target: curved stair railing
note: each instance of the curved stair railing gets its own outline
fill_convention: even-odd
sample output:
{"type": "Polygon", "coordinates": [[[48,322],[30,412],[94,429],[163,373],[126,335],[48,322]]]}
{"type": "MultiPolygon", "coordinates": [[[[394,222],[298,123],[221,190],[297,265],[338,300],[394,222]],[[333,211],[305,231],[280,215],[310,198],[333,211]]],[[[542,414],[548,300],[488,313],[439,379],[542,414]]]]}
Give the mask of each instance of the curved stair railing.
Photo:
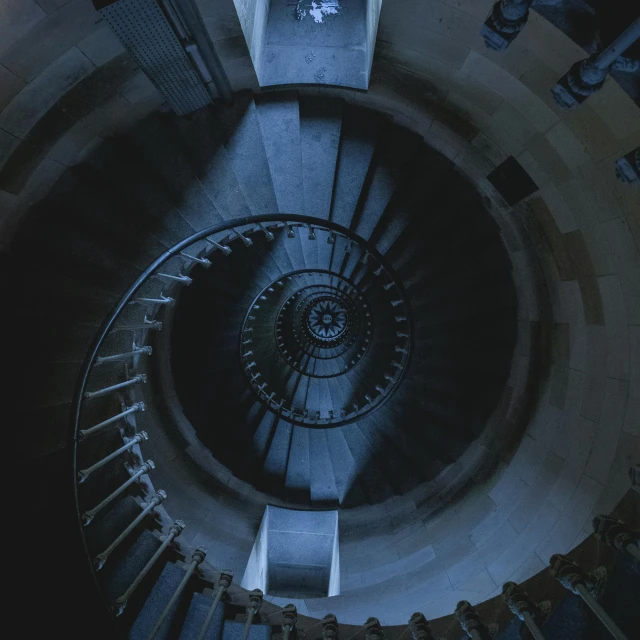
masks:
{"type": "MultiPolygon", "coordinates": [[[[79,526],[85,531],[84,543],[97,585],[114,616],[122,616],[129,601],[141,592],[141,586],[157,575],[157,565],[173,549],[185,526],[181,520],[173,521],[160,511],[168,493],[154,488],[150,478],[156,463],[143,457],[142,446],[149,434],[136,428],[136,414],[146,409],[139,397],[139,387],[147,382],[145,374],[137,372],[141,359],[152,354],[152,347],[146,344],[152,331],[162,330],[162,322],[156,319],[159,309],[174,302],[178,287],[191,285],[190,271],[197,266],[209,268],[214,251],[228,256],[238,243],[250,247],[255,234],[262,234],[271,242],[275,232],[286,231],[287,238],[304,231],[313,239],[320,230],[327,233],[330,244],[342,236],[347,247],[358,241],[364,248],[357,261],[379,278],[386,274],[394,308],[398,306],[397,359],[385,379],[391,387],[398,383],[409,356],[410,317],[401,286],[393,281],[392,272],[381,255],[355,234],[329,221],[297,215],[272,214],[241,219],[203,229],[180,242],[157,258],[126,291],[98,332],[83,363],[72,407],[72,425],[74,436],[74,483],[79,526]],[[116,594],[106,592],[100,578],[109,561],[136,529],[145,528],[155,516],[165,534],[157,538],[148,558],[122,590],[116,594]],[[118,505],[134,486],[141,489],[133,512],[119,518],[118,505]],[[102,526],[115,532],[107,542],[99,536],[104,546],[96,552],[96,541],[89,543],[90,532],[102,526]],[[100,481],[90,486],[96,476],[100,481]]],[[[237,587],[233,598],[229,597],[233,576],[231,571],[221,571],[218,575],[210,603],[196,633],[187,637],[201,640],[212,637],[210,628],[221,602],[245,608],[243,640],[248,637],[252,624],[280,614],[281,621],[274,625],[285,640],[295,637],[296,632],[316,628],[324,640],[337,640],[340,634],[337,618],[331,614],[311,625],[301,625],[294,604],[260,618],[263,593],[258,590],[248,593],[237,587]]],[[[595,578],[564,556],[554,555],[550,563],[551,573],[565,588],[581,598],[615,639],[627,638],[596,599],[595,578]]],[[[549,603],[535,603],[520,586],[510,581],[503,586],[504,603],[536,639],[544,638],[544,623],[549,614],[549,603]]],[[[184,573],[162,610],[145,631],[146,640],[167,636],[162,630],[192,578],[198,576],[207,551],[201,547],[183,555],[184,573]]],[[[596,533],[603,542],[639,562],[639,533],[619,521],[599,515],[594,522],[596,533]]],[[[496,636],[498,629],[485,623],[470,602],[462,601],[455,610],[455,618],[468,638],[484,639],[496,636]]],[[[415,640],[434,639],[429,622],[422,613],[414,613],[400,634],[410,633],[415,640]]],[[[368,640],[385,640],[385,631],[373,616],[349,638],[363,632],[368,640]]],[[[289,417],[311,427],[331,422],[334,416],[309,416],[288,411],[289,417]]],[[[374,391],[383,399],[390,389],[378,385],[374,391]]],[[[244,322],[243,337],[250,343],[244,322]]],[[[357,406],[352,409],[356,415],[364,409],[357,406]]],[[[281,405],[274,409],[285,414],[281,405]]],[[[266,290],[260,301],[267,300],[266,290]]]]}

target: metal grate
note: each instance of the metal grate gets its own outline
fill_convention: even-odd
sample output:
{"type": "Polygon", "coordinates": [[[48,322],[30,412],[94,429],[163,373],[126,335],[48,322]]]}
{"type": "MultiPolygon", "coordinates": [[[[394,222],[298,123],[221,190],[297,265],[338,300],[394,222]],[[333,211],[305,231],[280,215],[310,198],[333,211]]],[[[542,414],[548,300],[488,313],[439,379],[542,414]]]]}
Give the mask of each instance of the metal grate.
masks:
{"type": "Polygon", "coordinates": [[[155,0],[119,0],[100,10],[111,29],[167,101],[170,107],[180,116],[195,111],[212,101],[203,83],[191,65],[186,53],[163,12],[155,0]]]}

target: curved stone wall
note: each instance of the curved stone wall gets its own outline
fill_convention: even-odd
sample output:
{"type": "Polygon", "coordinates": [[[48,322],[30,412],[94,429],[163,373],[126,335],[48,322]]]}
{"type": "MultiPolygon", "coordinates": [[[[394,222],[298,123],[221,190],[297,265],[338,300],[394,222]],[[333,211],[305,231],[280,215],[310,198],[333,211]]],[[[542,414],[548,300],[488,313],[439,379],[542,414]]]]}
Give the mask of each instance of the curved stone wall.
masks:
{"type": "MultiPolygon", "coordinates": [[[[66,168],[77,163],[108,136],[130,128],[146,115],[164,106],[162,97],[106,25],[90,0],[6,0],[0,10],[0,209],[0,246],[6,250],[21,215],[30,205],[45,195],[66,168]]],[[[257,82],[232,0],[202,2],[202,14],[234,90],[257,87],[257,82]]]]}
{"type": "MultiPolygon", "coordinates": [[[[640,111],[612,79],[574,113],[559,111],[551,100],[550,87],[585,52],[535,13],[509,50],[500,54],[486,50],[478,32],[492,2],[469,0],[393,0],[383,4],[369,94],[335,91],[347,99],[394,113],[475,180],[491,200],[496,215],[523,228],[535,249],[551,306],[548,317],[551,327],[550,369],[523,442],[490,478],[477,477],[463,500],[438,514],[419,517],[420,495],[380,506],[375,518],[355,510],[345,515],[343,547],[352,560],[342,564],[343,595],[334,599],[301,603],[300,610],[318,616],[330,610],[349,623],[377,614],[383,623],[403,622],[416,609],[433,618],[450,612],[460,598],[477,602],[497,593],[504,580],[520,581],[543,568],[552,552],[565,552],[587,536],[592,515],[609,511],[629,488],[628,465],[640,457],[640,201],[639,189],[616,182],[613,161],[640,144],[640,111]],[[506,156],[515,155],[541,189],[511,209],[485,178],[506,156]]],[[[89,0],[11,0],[3,6],[0,65],[0,237],[6,250],[20,215],[29,204],[43,195],[62,172],[115,130],[132,126],[140,117],[162,106],[158,95],[98,19],[89,0]]],[[[205,21],[219,25],[218,45],[235,90],[255,83],[231,14],[223,22],[203,0],[205,21]]],[[[228,531],[221,543],[233,553],[254,538],[243,511],[231,518],[239,503],[219,509],[197,486],[183,500],[228,531]]],[[[46,425],[62,433],[47,436],[39,450],[42,455],[65,448],[65,423],[46,425]]],[[[541,319],[534,304],[521,317],[522,336],[534,335],[541,319]]],[[[512,375],[518,377],[531,366],[523,353],[512,375]]],[[[504,226],[505,241],[517,252],[519,240],[504,226]]],[[[239,488],[231,478],[218,504],[239,488]]],[[[535,282],[520,282],[521,292],[533,296],[535,282]]],[[[255,523],[262,513],[248,514],[255,523]]]]}

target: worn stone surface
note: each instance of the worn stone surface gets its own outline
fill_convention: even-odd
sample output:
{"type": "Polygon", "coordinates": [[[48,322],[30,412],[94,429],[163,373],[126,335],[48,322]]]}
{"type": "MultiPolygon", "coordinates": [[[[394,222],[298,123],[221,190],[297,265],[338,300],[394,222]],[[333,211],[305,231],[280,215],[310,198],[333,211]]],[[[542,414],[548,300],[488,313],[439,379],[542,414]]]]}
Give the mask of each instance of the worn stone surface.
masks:
{"type": "Polygon", "coordinates": [[[25,82],[10,71],[5,66],[0,65],[0,113],[25,86],[25,82]]]}
{"type": "Polygon", "coordinates": [[[59,58],[53,62],[18,94],[0,115],[0,127],[18,137],[23,138],[27,135],[40,118],[74,86],[93,71],[94,67],[90,61],[76,48],[72,48],[59,58]]]}
{"type": "Polygon", "coordinates": [[[40,21],[12,46],[0,54],[0,62],[18,76],[27,82],[31,82],[54,61],[87,36],[94,30],[96,22],[100,17],[94,8],[91,0],[73,0],[40,21]]]}

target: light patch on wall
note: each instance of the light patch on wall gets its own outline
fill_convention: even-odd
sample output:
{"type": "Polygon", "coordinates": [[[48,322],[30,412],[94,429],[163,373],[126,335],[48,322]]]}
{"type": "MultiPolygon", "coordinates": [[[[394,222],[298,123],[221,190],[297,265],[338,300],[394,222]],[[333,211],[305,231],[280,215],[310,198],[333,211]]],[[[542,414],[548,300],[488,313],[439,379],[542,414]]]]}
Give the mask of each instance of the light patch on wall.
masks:
{"type": "MultiPolygon", "coordinates": [[[[324,16],[329,15],[337,15],[341,8],[338,0],[317,0],[319,1],[312,0],[310,10],[309,8],[309,13],[313,18],[315,23],[324,23],[324,16]]],[[[307,14],[303,11],[302,17],[307,14]]]]}

